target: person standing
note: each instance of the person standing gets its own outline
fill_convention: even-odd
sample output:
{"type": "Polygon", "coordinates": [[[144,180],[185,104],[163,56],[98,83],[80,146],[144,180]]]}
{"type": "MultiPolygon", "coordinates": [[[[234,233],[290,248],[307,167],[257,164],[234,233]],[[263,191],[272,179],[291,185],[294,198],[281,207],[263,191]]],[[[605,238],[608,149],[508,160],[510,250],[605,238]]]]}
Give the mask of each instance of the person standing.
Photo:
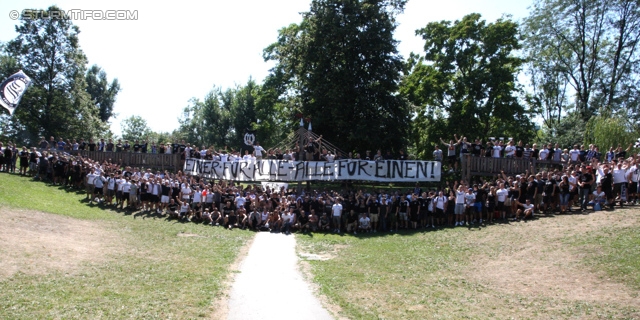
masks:
{"type": "Polygon", "coordinates": [[[335,204],[333,204],[332,209],[332,223],[333,221],[334,232],[339,233],[340,233],[341,227],[340,223],[341,221],[341,217],[343,213],[343,207],[341,203],[341,199],[337,198],[335,204]]]}

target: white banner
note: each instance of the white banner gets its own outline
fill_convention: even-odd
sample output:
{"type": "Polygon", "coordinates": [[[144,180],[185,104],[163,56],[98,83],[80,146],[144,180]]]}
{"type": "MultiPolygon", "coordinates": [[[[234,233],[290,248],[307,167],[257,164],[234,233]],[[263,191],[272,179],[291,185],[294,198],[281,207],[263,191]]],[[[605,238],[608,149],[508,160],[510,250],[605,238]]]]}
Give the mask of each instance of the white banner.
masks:
{"type": "Polygon", "coordinates": [[[244,161],[228,162],[194,159],[186,159],[184,169],[185,174],[201,176],[208,178],[236,181],[316,181],[355,180],[389,182],[440,181],[441,175],[441,162],[432,161],[388,160],[383,161],[347,160],[338,160],[331,162],[272,160],[244,161]]]}

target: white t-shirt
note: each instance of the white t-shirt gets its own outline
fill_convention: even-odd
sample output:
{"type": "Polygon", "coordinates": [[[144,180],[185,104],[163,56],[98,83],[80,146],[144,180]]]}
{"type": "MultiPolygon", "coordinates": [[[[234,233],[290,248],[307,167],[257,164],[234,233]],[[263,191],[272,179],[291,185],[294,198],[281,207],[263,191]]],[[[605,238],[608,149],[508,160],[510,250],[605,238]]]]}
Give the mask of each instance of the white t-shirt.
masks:
{"type": "Polygon", "coordinates": [[[368,227],[370,222],[370,218],[369,218],[365,216],[366,217],[361,217],[359,220],[360,226],[363,227],[368,227]]]}
{"type": "Polygon", "coordinates": [[[502,150],[502,147],[498,146],[495,146],[491,149],[493,149],[492,156],[495,158],[500,158],[500,154],[502,150]]]}
{"type": "Polygon", "coordinates": [[[433,200],[436,204],[436,208],[444,210],[444,204],[447,202],[446,197],[442,196],[443,197],[437,197],[433,200]]]}
{"type": "Polygon", "coordinates": [[[464,204],[465,202],[465,197],[466,193],[462,191],[456,191],[456,204],[464,204]]]}
{"type": "Polygon", "coordinates": [[[131,188],[131,183],[128,181],[127,181],[123,184],[122,189],[123,193],[129,193],[129,192],[131,188]]]}
{"type": "Polygon", "coordinates": [[[236,197],[236,203],[237,207],[242,207],[244,206],[246,202],[246,198],[242,197],[236,197]]]}
{"type": "Polygon", "coordinates": [[[255,146],[254,149],[256,157],[262,157],[262,152],[265,150],[260,146],[255,146]]]}
{"type": "Polygon", "coordinates": [[[342,210],[343,210],[343,206],[341,204],[337,203],[332,206],[332,214],[337,217],[341,216],[342,210]]]}
{"type": "Polygon", "coordinates": [[[181,191],[183,195],[183,199],[189,199],[189,198],[191,194],[191,189],[187,186],[182,188],[181,191]]]}
{"type": "Polygon", "coordinates": [[[496,192],[498,202],[505,202],[508,195],[508,190],[506,189],[498,189],[496,192]]]}
{"type": "Polygon", "coordinates": [[[88,175],[87,173],[87,183],[91,185],[94,184],[95,179],[97,175],[93,173],[89,173],[88,175]]]}
{"type": "Polygon", "coordinates": [[[466,193],[465,196],[466,204],[469,206],[473,206],[475,202],[476,196],[474,193],[466,193]]]}
{"type": "Polygon", "coordinates": [[[626,177],[626,170],[624,169],[614,169],[612,173],[613,177],[613,182],[616,183],[623,183],[627,182],[626,177]]]}
{"type": "Polygon", "coordinates": [[[638,182],[639,180],[640,169],[636,164],[629,169],[629,173],[631,176],[631,181],[634,182],[638,182]]]}
{"type": "Polygon", "coordinates": [[[193,195],[193,202],[196,203],[200,203],[202,198],[202,192],[200,191],[195,191],[193,195]]]}
{"type": "Polygon", "coordinates": [[[580,152],[578,149],[573,149],[569,151],[570,155],[571,162],[572,161],[578,161],[580,152]]]}
{"type": "Polygon", "coordinates": [[[532,204],[525,204],[527,203],[523,204],[522,205],[525,211],[529,209],[531,209],[535,206],[532,204]]]}
{"type": "Polygon", "coordinates": [[[508,145],[505,149],[506,156],[515,156],[516,147],[511,145],[508,145]]]}
{"type": "Polygon", "coordinates": [[[547,160],[549,154],[549,150],[545,148],[546,149],[542,149],[539,154],[539,159],[542,160],[547,160]]]}

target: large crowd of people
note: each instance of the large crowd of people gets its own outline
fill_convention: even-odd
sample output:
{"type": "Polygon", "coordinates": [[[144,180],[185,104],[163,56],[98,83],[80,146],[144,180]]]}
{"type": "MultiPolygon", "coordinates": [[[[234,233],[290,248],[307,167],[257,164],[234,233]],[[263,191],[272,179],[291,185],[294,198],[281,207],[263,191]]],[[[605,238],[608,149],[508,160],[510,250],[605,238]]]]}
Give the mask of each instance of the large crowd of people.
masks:
{"type": "Polygon", "coordinates": [[[278,231],[289,233],[296,230],[304,232],[392,232],[415,229],[483,225],[499,222],[528,220],[542,213],[566,214],[574,212],[587,212],[638,204],[639,155],[626,155],[631,149],[613,148],[603,155],[596,146],[575,146],[570,150],[560,150],[557,146],[545,145],[542,150],[515,142],[491,141],[486,149],[478,148],[483,142],[468,143],[462,139],[445,143],[449,153],[449,164],[454,167],[460,155],[503,157],[550,159],[563,165],[537,172],[533,168],[517,175],[509,176],[503,173],[490,179],[478,179],[474,184],[461,181],[441,183],[439,187],[427,189],[417,183],[410,189],[385,190],[381,189],[303,190],[299,193],[293,190],[263,188],[254,184],[243,186],[232,181],[210,180],[177,172],[159,171],[131,167],[105,161],[101,163],[65,152],[65,148],[60,149],[61,138],[53,151],[49,143],[26,149],[0,143],[0,150],[3,157],[1,171],[15,173],[17,156],[19,173],[56,185],[86,190],[86,201],[115,209],[153,212],[170,218],[232,228],[278,231]]]}

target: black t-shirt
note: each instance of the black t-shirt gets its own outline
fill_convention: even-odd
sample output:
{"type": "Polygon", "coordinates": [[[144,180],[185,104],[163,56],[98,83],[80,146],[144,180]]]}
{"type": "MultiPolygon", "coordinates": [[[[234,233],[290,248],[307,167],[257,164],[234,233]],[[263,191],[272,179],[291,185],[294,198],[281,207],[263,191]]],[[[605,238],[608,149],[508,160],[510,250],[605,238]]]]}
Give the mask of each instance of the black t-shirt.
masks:
{"type": "Polygon", "coordinates": [[[554,186],[556,185],[556,181],[554,179],[550,179],[546,181],[545,180],[545,184],[544,191],[546,195],[552,195],[552,194],[554,191],[554,186]]]}
{"type": "Polygon", "coordinates": [[[604,190],[611,190],[613,183],[612,173],[607,173],[601,178],[600,182],[604,190]]]}
{"type": "Polygon", "coordinates": [[[622,158],[626,158],[626,152],[627,151],[623,150],[614,154],[617,159],[622,158]]]}
{"type": "Polygon", "coordinates": [[[531,158],[536,159],[538,159],[540,150],[538,149],[533,149],[532,153],[531,154],[531,158]]]}
{"type": "Polygon", "coordinates": [[[96,144],[92,142],[88,144],[89,151],[96,151],[96,144]]]}
{"type": "Polygon", "coordinates": [[[580,177],[580,181],[586,183],[590,185],[593,181],[591,181],[592,179],[592,175],[589,173],[583,173],[580,177]]]}
{"type": "Polygon", "coordinates": [[[548,179],[539,179],[541,180],[536,180],[537,184],[537,191],[540,195],[544,192],[544,188],[546,184],[547,180],[548,179]]]}
{"type": "Polygon", "coordinates": [[[113,152],[114,146],[114,144],[110,142],[106,144],[106,151],[111,152],[113,152]]]}
{"type": "Polygon", "coordinates": [[[174,154],[178,153],[179,148],[179,144],[173,143],[172,145],[171,143],[172,153],[174,154]]]}
{"type": "Polygon", "coordinates": [[[522,146],[516,146],[515,156],[518,158],[519,158],[523,157],[524,149],[522,146]]]}
{"type": "Polygon", "coordinates": [[[116,147],[116,152],[122,152],[123,150],[123,145],[121,143],[117,143],[115,147],[116,147]]]}
{"type": "Polygon", "coordinates": [[[130,144],[126,143],[123,146],[123,151],[128,152],[130,149],[131,148],[130,144]]]}
{"type": "Polygon", "coordinates": [[[481,144],[477,144],[473,143],[471,146],[472,150],[472,154],[475,156],[480,156],[482,151],[482,146],[481,144]]]}
{"type": "Polygon", "coordinates": [[[529,196],[533,196],[536,192],[538,186],[535,180],[530,182],[527,185],[527,193],[529,196]]]}
{"type": "Polygon", "coordinates": [[[30,162],[35,163],[37,163],[37,158],[38,160],[37,153],[35,152],[31,152],[30,155],[30,162]]]}
{"type": "Polygon", "coordinates": [[[475,201],[476,203],[480,203],[484,201],[484,198],[487,193],[488,192],[484,189],[480,188],[476,191],[476,197],[475,201]]]}
{"type": "Polygon", "coordinates": [[[147,153],[148,145],[147,143],[143,143],[145,144],[141,144],[141,152],[143,153],[147,153]]]}
{"type": "Polygon", "coordinates": [[[140,145],[137,143],[133,145],[133,151],[135,152],[139,152],[140,150],[140,145]]]}
{"type": "Polygon", "coordinates": [[[162,195],[165,196],[169,196],[170,190],[171,192],[171,187],[169,186],[163,185],[162,188],[162,195]]]}
{"type": "Polygon", "coordinates": [[[234,216],[236,215],[234,210],[233,207],[227,207],[225,204],[225,207],[223,209],[223,214],[226,216],[234,216]]]}

